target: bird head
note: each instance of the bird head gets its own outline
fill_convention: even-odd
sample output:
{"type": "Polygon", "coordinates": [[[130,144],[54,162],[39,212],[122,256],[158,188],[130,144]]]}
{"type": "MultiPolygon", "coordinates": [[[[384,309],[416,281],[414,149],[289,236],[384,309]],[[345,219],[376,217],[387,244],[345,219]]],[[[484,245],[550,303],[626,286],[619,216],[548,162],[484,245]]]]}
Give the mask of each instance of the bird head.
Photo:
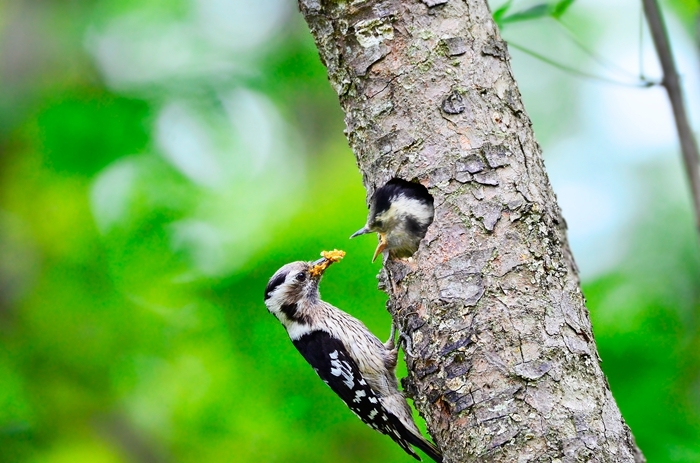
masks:
{"type": "Polygon", "coordinates": [[[314,302],[320,299],[318,286],[321,278],[326,269],[333,263],[339,261],[344,255],[343,251],[324,252],[322,258],[318,260],[309,262],[299,261],[287,264],[280,268],[270,279],[266,288],[264,300],[268,310],[284,324],[293,321],[303,321],[303,315],[299,309],[302,302],[314,302]]]}
{"type": "Polygon", "coordinates": [[[433,198],[423,185],[395,178],[377,190],[370,201],[369,213],[366,224],[359,230],[350,236],[350,238],[373,232],[378,233],[379,243],[374,253],[372,261],[376,260],[377,256],[386,249],[390,250],[394,247],[402,247],[406,241],[420,241],[425,233],[425,229],[433,221],[433,198]]]}

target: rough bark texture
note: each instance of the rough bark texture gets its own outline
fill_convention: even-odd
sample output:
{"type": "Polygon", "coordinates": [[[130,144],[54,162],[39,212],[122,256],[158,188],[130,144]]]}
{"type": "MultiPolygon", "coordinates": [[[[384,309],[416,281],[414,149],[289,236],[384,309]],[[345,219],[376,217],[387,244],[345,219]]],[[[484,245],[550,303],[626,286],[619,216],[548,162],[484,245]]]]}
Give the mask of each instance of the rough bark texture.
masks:
{"type": "Polygon", "coordinates": [[[644,461],[617,407],[601,369],[573,258],[566,242],[565,225],[547,177],[540,152],[509,66],[509,55],[484,0],[354,0],[298,0],[346,115],[347,133],[369,194],[395,176],[422,182],[435,198],[436,213],[434,222],[412,261],[388,261],[382,277],[390,296],[389,311],[412,339],[415,358],[408,360],[409,376],[404,383],[448,462],[489,461],[509,462],[522,461],[644,461]]]}

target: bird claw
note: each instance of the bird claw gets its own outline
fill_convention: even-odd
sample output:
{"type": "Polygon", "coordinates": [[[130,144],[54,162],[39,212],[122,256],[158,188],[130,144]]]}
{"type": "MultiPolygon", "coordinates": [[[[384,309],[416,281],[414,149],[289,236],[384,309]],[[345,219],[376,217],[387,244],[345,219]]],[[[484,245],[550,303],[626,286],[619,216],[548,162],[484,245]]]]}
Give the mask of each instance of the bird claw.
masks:
{"type": "Polygon", "coordinates": [[[395,341],[396,331],[397,331],[395,323],[392,322],[390,336],[388,340],[383,345],[389,350],[399,349],[403,347],[405,354],[414,359],[416,356],[413,351],[411,338],[405,333],[399,330],[398,334],[399,340],[398,346],[395,341]]]}
{"type": "MultiPolygon", "coordinates": [[[[405,333],[401,332],[400,331],[399,336],[400,341],[402,341],[403,341],[403,349],[406,355],[407,355],[412,358],[418,357],[414,353],[412,347],[412,343],[411,338],[405,333]]],[[[402,343],[401,342],[398,344],[400,345],[402,343]]]]}

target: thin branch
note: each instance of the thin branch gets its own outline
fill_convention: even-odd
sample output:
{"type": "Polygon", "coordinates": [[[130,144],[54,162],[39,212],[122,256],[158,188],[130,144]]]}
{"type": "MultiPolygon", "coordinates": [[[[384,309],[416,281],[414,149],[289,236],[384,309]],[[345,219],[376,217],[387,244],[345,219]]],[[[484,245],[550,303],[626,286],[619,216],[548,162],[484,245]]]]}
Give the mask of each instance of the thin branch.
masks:
{"type": "Polygon", "coordinates": [[[568,39],[578,48],[591,58],[600,66],[610,71],[641,81],[639,85],[644,87],[649,86],[658,85],[658,82],[652,82],[644,78],[629,71],[628,70],[590,48],[576,36],[572,29],[559,18],[550,17],[554,22],[565,34],[568,39]]]}
{"type": "Polygon", "coordinates": [[[535,58],[560,70],[580,78],[594,80],[610,84],[628,87],[647,88],[652,86],[659,85],[659,83],[647,80],[640,80],[636,82],[626,82],[587,72],[562,64],[539,53],[510,41],[508,43],[509,46],[535,58]]]}
{"type": "Polygon", "coordinates": [[[657,0],[642,0],[645,12],[655,46],[663,71],[662,85],[666,88],[673,112],[680,141],[684,164],[691,188],[698,232],[700,230],[700,155],[695,138],[690,126],[684,103],[680,81],[671,50],[667,32],[657,0]]]}
{"type": "Polygon", "coordinates": [[[638,48],[639,70],[639,78],[643,80],[645,79],[644,74],[644,61],[643,57],[644,43],[644,19],[645,17],[643,8],[640,8],[639,15],[639,27],[638,48]]]}

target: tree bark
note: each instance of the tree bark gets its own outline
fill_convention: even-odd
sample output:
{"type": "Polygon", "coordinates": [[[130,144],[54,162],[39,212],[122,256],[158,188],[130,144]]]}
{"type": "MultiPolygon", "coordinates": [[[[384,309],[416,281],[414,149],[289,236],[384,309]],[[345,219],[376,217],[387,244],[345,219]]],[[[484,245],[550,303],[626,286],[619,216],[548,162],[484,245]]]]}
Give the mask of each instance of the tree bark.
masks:
{"type": "Polygon", "coordinates": [[[575,265],[566,240],[565,225],[546,174],[540,152],[510,68],[507,46],[501,39],[485,0],[298,0],[346,115],[347,134],[370,198],[375,189],[395,177],[421,181],[435,198],[436,217],[413,260],[387,261],[381,278],[390,298],[388,308],[398,325],[411,337],[415,356],[407,359],[409,375],[404,383],[447,462],[584,461],[645,461],[619,411],[602,372],[575,265]]]}

